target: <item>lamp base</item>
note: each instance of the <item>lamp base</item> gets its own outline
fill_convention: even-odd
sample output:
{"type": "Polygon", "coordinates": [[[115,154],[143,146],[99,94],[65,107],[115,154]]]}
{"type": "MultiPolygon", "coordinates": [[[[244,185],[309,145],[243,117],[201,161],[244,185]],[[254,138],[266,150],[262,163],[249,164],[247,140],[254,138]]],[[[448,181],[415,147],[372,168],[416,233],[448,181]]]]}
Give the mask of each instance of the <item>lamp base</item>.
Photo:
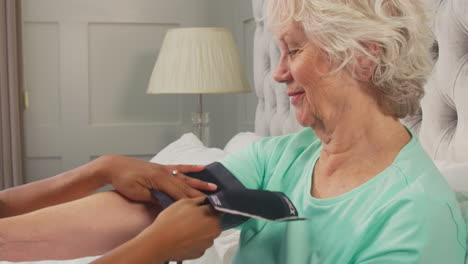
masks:
{"type": "Polygon", "coordinates": [[[209,113],[207,112],[192,112],[191,114],[192,126],[192,131],[202,142],[205,146],[209,146],[210,142],[210,136],[209,117],[209,113]]]}

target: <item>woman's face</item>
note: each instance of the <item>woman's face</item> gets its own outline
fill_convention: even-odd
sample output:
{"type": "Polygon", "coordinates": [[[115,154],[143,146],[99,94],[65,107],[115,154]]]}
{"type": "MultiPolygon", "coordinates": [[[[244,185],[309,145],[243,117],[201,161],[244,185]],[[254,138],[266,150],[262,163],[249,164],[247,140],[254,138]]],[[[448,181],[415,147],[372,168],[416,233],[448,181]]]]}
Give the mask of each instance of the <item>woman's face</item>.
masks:
{"type": "Polygon", "coordinates": [[[274,79],[278,82],[286,84],[288,96],[296,109],[296,118],[301,125],[312,127],[322,125],[324,121],[331,120],[341,113],[346,103],[347,94],[345,80],[346,74],[339,73],[335,74],[327,74],[333,70],[331,63],[327,59],[323,52],[308,39],[301,27],[298,23],[292,23],[282,27],[278,32],[277,38],[281,51],[281,57],[274,74],[274,79]]]}

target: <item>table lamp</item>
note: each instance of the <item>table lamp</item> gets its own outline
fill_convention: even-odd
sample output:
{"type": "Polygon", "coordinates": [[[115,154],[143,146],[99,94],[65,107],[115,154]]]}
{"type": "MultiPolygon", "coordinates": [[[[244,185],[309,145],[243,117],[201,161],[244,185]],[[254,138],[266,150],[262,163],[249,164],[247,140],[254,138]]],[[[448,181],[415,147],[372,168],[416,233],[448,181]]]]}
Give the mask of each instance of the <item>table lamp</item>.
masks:
{"type": "Polygon", "coordinates": [[[203,110],[203,94],[240,93],[250,92],[249,84],[241,63],[232,34],[226,28],[176,28],[167,32],[149,82],[147,93],[152,94],[199,94],[199,107],[198,112],[192,114],[192,130],[205,145],[209,145],[209,113],[203,110]]]}

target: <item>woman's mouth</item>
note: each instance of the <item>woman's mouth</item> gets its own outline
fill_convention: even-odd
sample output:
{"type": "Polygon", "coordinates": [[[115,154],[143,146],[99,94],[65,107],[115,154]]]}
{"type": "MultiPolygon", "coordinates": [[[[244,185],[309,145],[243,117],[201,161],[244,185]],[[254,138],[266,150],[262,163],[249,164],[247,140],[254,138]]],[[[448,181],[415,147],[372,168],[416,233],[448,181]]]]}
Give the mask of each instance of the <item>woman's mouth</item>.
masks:
{"type": "Polygon", "coordinates": [[[288,96],[291,97],[291,103],[294,105],[298,104],[299,101],[304,97],[305,93],[306,92],[302,91],[300,92],[296,92],[288,93],[288,96]]]}

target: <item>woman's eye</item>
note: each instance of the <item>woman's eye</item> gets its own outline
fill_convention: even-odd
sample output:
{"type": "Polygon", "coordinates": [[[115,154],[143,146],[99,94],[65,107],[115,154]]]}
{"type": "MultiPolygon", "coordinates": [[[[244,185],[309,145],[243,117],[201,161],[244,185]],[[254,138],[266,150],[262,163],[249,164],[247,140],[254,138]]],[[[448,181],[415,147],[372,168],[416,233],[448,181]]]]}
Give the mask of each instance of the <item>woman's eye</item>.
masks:
{"type": "Polygon", "coordinates": [[[289,56],[291,56],[296,55],[299,51],[299,49],[294,49],[292,50],[288,50],[288,52],[287,52],[289,56]]]}

